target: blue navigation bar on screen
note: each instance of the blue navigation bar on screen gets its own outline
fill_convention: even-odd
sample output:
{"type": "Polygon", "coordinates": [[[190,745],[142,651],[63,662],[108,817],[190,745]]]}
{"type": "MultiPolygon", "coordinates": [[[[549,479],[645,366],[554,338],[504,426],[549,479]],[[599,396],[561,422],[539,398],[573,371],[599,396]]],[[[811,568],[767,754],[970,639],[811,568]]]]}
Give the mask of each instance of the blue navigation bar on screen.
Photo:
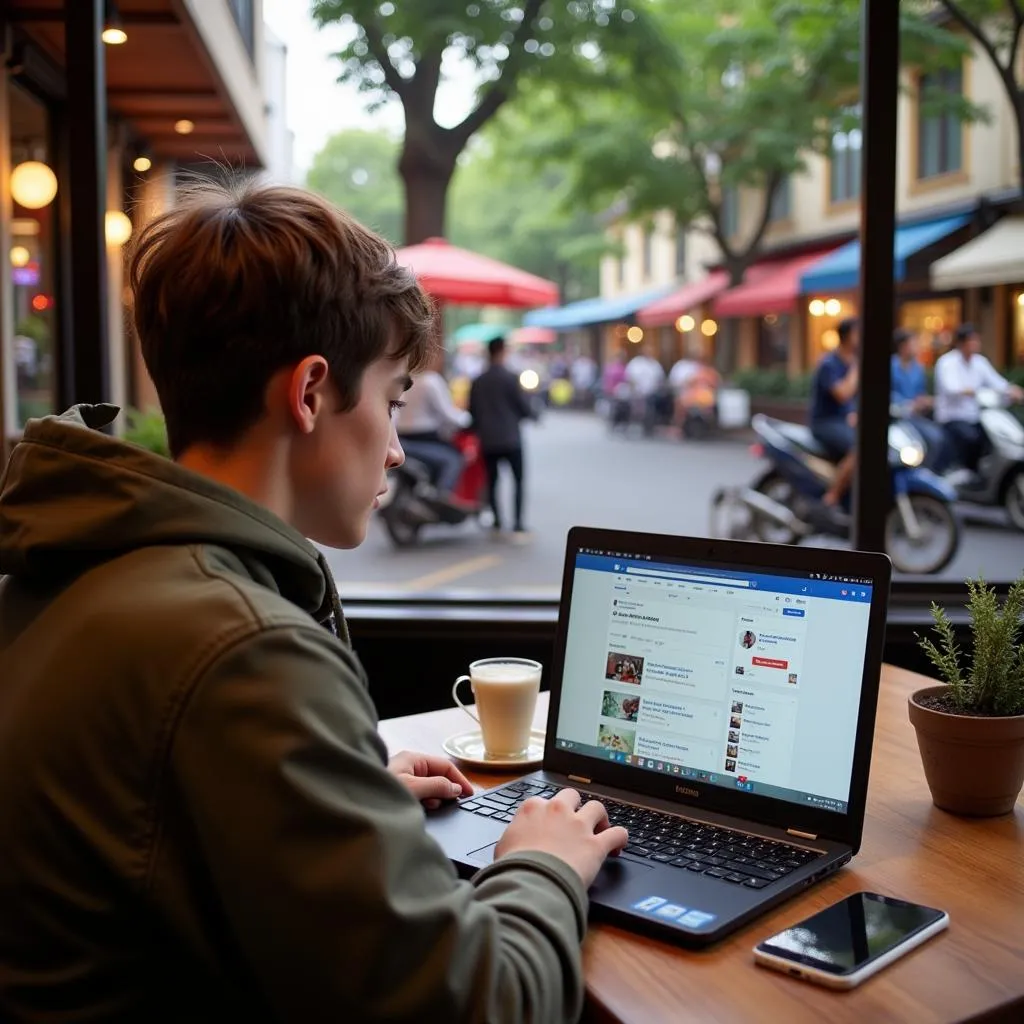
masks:
{"type": "MultiPolygon", "coordinates": [[[[576,569],[614,573],[637,582],[647,581],[652,582],[714,586],[755,594],[768,592],[810,598],[824,598],[871,603],[872,585],[861,582],[822,580],[806,575],[780,575],[757,572],[649,561],[642,559],[576,553],[576,569]]],[[[804,616],[802,609],[784,609],[783,614],[798,617],[804,616]]]]}

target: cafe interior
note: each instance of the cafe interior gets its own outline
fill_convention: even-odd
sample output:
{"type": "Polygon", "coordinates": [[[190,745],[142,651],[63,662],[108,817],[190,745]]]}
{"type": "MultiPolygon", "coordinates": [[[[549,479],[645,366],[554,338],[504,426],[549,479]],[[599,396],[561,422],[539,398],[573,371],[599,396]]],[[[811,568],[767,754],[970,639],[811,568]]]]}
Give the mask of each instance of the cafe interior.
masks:
{"type": "MultiPolygon", "coordinates": [[[[965,584],[903,577],[893,583],[889,597],[862,840],[850,864],[776,905],[708,947],[696,948],[667,929],[593,918],[582,949],[586,992],[582,1020],[597,1022],[882,1022],[1024,1022],[1024,804],[1015,791],[999,812],[943,809],[923,766],[923,749],[907,708],[912,694],[933,684],[935,672],[918,641],[931,622],[933,602],[946,609],[953,633],[962,647],[970,647],[965,584]],[[849,895],[864,891],[940,909],[948,915],[948,928],[848,994],[754,965],[753,946],[849,895]]],[[[459,597],[381,593],[344,604],[352,642],[366,670],[387,748],[441,752],[446,737],[470,723],[451,701],[451,684],[471,663],[498,655],[536,661],[544,667],[533,724],[545,728],[559,610],[557,602],[533,597],[459,597]]],[[[890,0],[863,0],[862,99],[865,117],[860,314],[864,338],[884,338],[891,334],[894,303],[892,252],[898,81],[898,5],[890,0]]],[[[103,137],[102,88],[89,78],[103,71],[87,55],[74,62],[79,97],[69,88],[76,143],[67,153],[71,174],[82,176],[71,197],[81,210],[94,203],[93,216],[77,216],[70,250],[77,308],[59,393],[64,404],[108,400],[110,377],[98,339],[106,335],[109,312],[104,274],[103,188],[97,169],[103,137]]],[[[883,551],[888,487],[888,388],[880,385],[863,393],[858,426],[860,459],[855,483],[853,549],[866,552],[883,551]]],[[[891,355],[887,347],[864,345],[861,378],[888,381],[891,355]]],[[[507,785],[523,772],[475,767],[468,774],[479,792],[507,785]]],[[[700,784],[677,787],[681,809],[693,811],[700,784]]],[[[913,325],[929,326],[948,311],[922,308],[913,325]]],[[[27,104],[15,112],[27,122],[39,113],[27,104]]],[[[821,550],[819,571],[828,572],[831,554],[821,550]]],[[[666,795],[662,779],[652,777],[652,793],[666,795]]],[[[83,44],[81,30],[68,36],[68,45],[83,44]]],[[[103,8],[97,0],[82,0],[81,6],[103,8]]],[[[600,789],[597,769],[589,784],[600,789]]]]}

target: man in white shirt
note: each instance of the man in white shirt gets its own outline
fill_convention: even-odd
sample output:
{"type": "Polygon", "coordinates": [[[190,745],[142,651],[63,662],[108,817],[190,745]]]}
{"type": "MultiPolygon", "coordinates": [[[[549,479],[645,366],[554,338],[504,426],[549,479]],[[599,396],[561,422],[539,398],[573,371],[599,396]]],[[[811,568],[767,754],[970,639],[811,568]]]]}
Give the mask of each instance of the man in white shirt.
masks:
{"type": "Polygon", "coordinates": [[[665,382],[665,372],[661,365],[649,355],[642,351],[631,360],[626,367],[626,379],[632,387],[634,394],[638,397],[649,398],[657,394],[665,382]]]}
{"type": "Polygon", "coordinates": [[[463,455],[449,442],[453,432],[470,426],[471,418],[469,413],[456,407],[452,400],[448,385],[441,373],[444,361],[444,352],[439,348],[427,369],[415,378],[405,397],[405,405],[399,411],[397,425],[400,440],[407,455],[425,464],[432,471],[435,485],[442,494],[450,495],[458,482],[464,465],[463,455]]]}
{"type": "Polygon", "coordinates": [[[956,329],[952,349],[937,360],[935,368],[935,420],[944,427],[950,446],[960,463],[968,469],[975,470],[982,451],[984,437],[980,425],[980,405],[977,398],[978,390],[987,388],[1004,393],[1016,401],[1024,400],[1024,391],[1008,381],[995,370],[987,358],[980,353],[981,343],[980,336],[972,324],[966,323],[956,329]]]}

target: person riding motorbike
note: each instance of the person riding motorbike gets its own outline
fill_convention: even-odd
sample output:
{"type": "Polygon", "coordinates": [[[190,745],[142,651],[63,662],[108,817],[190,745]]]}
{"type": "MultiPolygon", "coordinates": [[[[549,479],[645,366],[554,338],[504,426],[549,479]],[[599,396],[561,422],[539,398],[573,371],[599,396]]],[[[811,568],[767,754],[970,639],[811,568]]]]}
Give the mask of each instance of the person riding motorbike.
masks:
{"type": "Polygon", "coordinates": [[[836,473],[831,486],[823,497],[824,504],[830,507],[839,506],[849,488],[856,466],[856,398],[859,388],[859,328],[856,319],[847,318],[838,325],[838,346],[822,358],[815,372],[812,387],[811,430],[815,438],[837,464],[836,473]]]}
{"type": "Polygon", "coordinates": [[[438,347],[432,355],[426,370],[417,376],[405,397],[405,405],[399,410],[397,428],[400,441],[407,456],[424,464],[431,473],[431,481],[440,493],[450,500],[458,502],[453,493],[465,465],[463,454],[451,443],[450,438],[455,431],[468,428],[471,422],[469,413],[455,406],[443,374],[444,362],[444,350],[438,347]]]}

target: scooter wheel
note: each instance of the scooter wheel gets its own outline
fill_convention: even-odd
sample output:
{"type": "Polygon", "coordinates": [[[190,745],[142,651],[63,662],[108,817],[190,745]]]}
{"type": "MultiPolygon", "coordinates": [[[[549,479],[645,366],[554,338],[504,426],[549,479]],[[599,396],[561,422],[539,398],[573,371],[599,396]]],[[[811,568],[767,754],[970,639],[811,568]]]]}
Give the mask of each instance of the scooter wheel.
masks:
{"type": "MultiPolygon", "coordinates": [[[[764,474],[754,485],[755,490],[789,509],[793,510],[797,498],[793,486],[783,477],[773,470],[764,474]]],[[[766,543],[794,545],[800,540],[799,536],[785,526],[769,520],[759,514],[755,519],[754,527],[757,539],[766,543]]]]}
{"type": "Polygon", "coordinates": [[[387,515],[382,518],[387,532],[392,542],[396,547],[403,548],[412,546],[417,543],[422,524],[418,522],[410,522],[399,515],[387,515]]]}
{"type": "Polygon", "coordinates": [[[1011,523],[1018,529],[1024,531],[1024,469],[1018,471],[1007,481],[1004,499],[1004,505],[1011,523]]]}
{"type": "Polygon", "coordinates": [[[938,573],[948,565],[958,551],[961,531],[958,518],[949,504],[930,495],[912,494],[910,500],[914,515],[921,530],[920,538],[908,535],[899,507],[894,504],[886,520],[885,533],[886,550],[895,569],[900,573],[928,575],[938,573]]]}

